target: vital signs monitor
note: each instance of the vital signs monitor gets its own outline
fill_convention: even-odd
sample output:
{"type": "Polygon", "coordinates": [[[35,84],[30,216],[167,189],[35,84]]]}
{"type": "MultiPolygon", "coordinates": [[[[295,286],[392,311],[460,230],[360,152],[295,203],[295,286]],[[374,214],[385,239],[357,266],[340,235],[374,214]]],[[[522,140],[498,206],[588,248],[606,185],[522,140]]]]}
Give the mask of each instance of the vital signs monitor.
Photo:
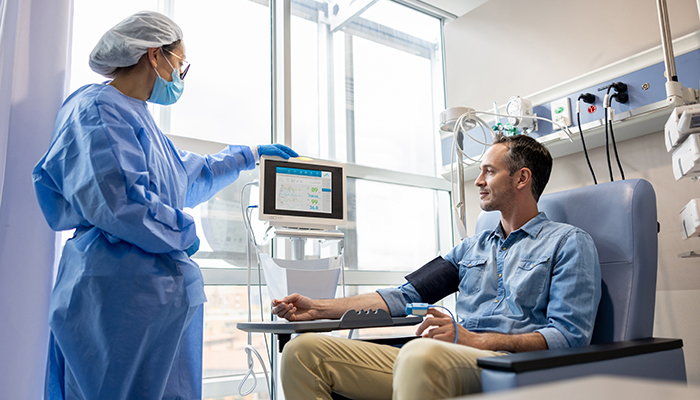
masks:
{"type": "Polygon", "coordinates": [[[334,229],[338,226],[345,225],[347,221],[346,174],[344,164],[305,158],[291,158],[287,161],[277,157],[262,156],[260,162],[260,192],[259,219],[279,227],[325,229],[334,229]]]}

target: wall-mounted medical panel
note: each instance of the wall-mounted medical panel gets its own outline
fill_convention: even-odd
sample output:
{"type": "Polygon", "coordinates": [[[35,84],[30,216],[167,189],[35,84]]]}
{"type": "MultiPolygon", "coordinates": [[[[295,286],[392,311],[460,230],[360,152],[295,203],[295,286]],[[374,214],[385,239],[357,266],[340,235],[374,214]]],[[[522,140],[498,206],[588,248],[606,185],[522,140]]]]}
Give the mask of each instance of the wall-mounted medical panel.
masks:
{"type": "MultiPolygon", "coordinates": [[[[555,158],[582,151],[578,125],[575,111],[579,96],[583,93],[595,94],[595,100],[591,105],[581,101],[580,108],[581,127],[585,136],[588,149],[605,145],[604,105],[603,103],[608,86],[614,82],[622,82],[627,85],[628,101],[624,103],[612,100],[615,140],[621,141],[664,130],[664,125],[672,110],[668,105],[665,87],[666,80],[664,62],[660,61],[639,69],[615,76],[606,71],[599,72],[608,79],[595,80],[598,71],[579,80],[588,84],[579,86],[569,83],[532,95],[535,104],[533,111],[537,116],[552,118],[551,103],[568,97],[572,111],[572,125],[568,127],[573,135],[573,142],[569,141],[558,128],[553,130],[552,124],[546,121],[538,120],[538,130],[529,134],[545,143],[555,158]],[[568,92],[562,93],[562,88],[568,88],[568,92]]],[[[700,32],[685,40],[693,47],[675,58],[678,77],[680,82],[684,87],[698,89],[700,80],[700,49],[696,42],[700,36],[700,32]]],[[[451,160],[452,136],[444,134],[441,140],[442,159],[444,168],[443,176],[449,177],[449,167],[451,160]]],[[[464,139],[465,153],[475,157],[479,156],[483,150],[483,146],[468,138],[464,139]]],[[[466,167],[465,179],[473,179],[477,174],[477,167],[466,167]]],[[[480,127],[469,132],[481,141],[484,137],[480,127]]],[[[485,115],[481,115],[488,123],[493,124],[493,118],[485,115]]],[[[630,64],[638,65],[639,60],[632,60],[630,64]]],[[[619,70],[619,65],[609,69],[619,70]]],[[[487,134],[487,142],[492,138],[487,134]]],[[[638,57],[649,57],[646,54],[638,57]]],[[[479,110],[489,112],[493,110],[479,110]]]]}
{"type": "MultiPolygon", "coordinates": [[[[603,101],[608,87],[614,82],[624,82],[627,86],[629,97],[628,103],[622,104],[613,99],[611,105],[617,120],[626,117],[623,113],[644,108],[666,100],[665,80],[665,65],[662,62],[629,74],[624,75],[612,80],[604,81],[595,86],[589,87],[568,96],[574,109],[573,125],[569,128],[577,132],[576,124],[575,105],[581,93],[593,93],[596,97],[594,104],[587,104],[581,101],[581,123],[584,128],[588,122],[603,120],[604,116],[604,108],[603,101]]],[[[676,57],[676,67],[679,80],[683,86],[697,89],[700,81],[700,49],[676,57]]],[[[540,121],[537,132],[532,133],[532,137],[542,137],[550,134],[559,129],[553,129],[552,124],[546,121],[540,121]]],[[[541,117],[553,118],[549,103],[533,107],[534,113],[541,117]]],[[[611,89],[611,94],[615,92],[611,89]]]]}

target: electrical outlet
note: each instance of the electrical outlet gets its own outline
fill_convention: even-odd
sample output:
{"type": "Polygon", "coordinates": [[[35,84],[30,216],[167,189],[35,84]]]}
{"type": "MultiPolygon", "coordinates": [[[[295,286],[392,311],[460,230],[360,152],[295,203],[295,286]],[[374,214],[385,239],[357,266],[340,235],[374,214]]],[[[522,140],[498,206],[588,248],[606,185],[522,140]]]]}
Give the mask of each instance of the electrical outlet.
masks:
{"type": "MultiPolygon", "coordinates": [[[[572,122],[570,102],[571,100],[567,97],[551,102],[551,110],[552,120],[559,124],[567,127],[571,126],[572,122]]],[[[558,131],[558,127],[554,126],[553,129],[558,131]]]]}

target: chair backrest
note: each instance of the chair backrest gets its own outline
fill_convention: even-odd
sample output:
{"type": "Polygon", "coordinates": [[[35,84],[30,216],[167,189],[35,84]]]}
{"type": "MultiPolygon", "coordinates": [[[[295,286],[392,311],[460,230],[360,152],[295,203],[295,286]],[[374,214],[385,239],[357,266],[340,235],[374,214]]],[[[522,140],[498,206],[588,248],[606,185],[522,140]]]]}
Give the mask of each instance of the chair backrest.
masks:
{"type": "MultiPolygon", "coordinates": [[[[602,296],[595,324],[592,344],[652,337],[655,303],[658,248],[658,230],[655,193],[649,181],[636,179],[605,183],[541,196],[538,206],[550,220],[567,223],[579,227],[592,236],[598,251],[602,276],[602,296]]],[[[494,228],[500,219],[500,212],[481,212],[476,225],[476,231],[494,228]]]]}

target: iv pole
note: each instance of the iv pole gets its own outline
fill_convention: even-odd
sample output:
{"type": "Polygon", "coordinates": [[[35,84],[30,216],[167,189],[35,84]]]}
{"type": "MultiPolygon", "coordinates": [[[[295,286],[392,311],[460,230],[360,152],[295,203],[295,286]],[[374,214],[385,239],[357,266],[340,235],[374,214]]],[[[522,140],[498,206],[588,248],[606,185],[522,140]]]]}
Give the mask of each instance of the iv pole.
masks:
{"type": "MultiPolygon", "coordinates": [[[[668,105],[673,107],[693,103],[697,100],[697,95],[694,89],[684,88],[678,80],[675,63],[675,59],[669,21],[667,4],[666,0],[657,0],[657,9],[658,13],[662,45],[667,81],[665,85],[667,95],[668,105]]],[[[700,16],[700,0],[697,0],[699,14],[700,16]]]]}

